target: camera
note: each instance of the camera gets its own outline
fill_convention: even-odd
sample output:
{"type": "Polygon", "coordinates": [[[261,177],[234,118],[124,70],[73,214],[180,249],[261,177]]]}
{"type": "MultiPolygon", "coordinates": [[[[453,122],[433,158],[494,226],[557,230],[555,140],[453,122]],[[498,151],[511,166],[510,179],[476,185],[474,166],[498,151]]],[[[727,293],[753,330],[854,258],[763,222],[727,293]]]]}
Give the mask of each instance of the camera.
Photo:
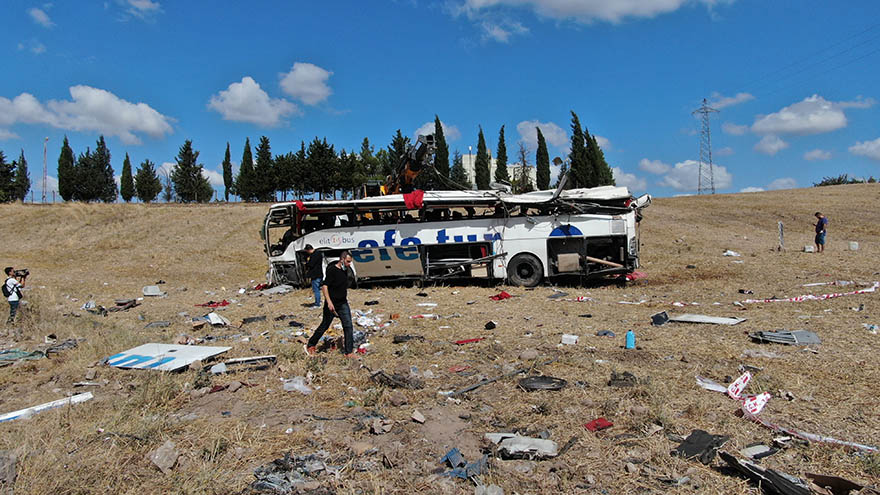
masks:
{"type": "Polygon", "coordinates": [[[29,270],[25,268],[26,269],[20,269],[14,270],[14,277],[19,278],[19,277],[23,278],[28,276],[29,274],[29,270]]]}

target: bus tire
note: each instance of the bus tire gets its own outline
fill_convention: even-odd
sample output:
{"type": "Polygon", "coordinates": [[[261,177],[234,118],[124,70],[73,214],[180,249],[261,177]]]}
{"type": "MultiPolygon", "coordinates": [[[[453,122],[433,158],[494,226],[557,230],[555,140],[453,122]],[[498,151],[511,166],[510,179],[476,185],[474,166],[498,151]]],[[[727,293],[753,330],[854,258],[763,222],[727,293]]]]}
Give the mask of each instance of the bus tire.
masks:
{"type": "Polygon", "coordinates": [[[540,283],[543,277],[543,268],[538,258],[531,254],[522,253],[513,257],[507,268],[508,279],[509,283],[516,286],[535,287],[540,283]]]}

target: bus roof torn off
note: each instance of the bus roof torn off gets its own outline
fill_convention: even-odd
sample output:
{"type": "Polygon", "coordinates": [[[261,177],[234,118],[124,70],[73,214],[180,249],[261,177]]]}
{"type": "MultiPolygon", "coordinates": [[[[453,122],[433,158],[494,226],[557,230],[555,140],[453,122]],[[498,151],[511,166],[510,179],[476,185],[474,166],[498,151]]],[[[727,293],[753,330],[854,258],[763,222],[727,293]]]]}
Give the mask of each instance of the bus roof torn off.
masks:
{"type": "Polygon", "coordinates": [[[307,284],[303,268],[308,255],[305,251],[307,244],[323,251],[326,260],[345,250],[351,251],[358,280],[393,280],[414,279],[423,281],[462,278],[505,280],[514,285],[534,286],[547,278],[569,275],[591,278],[630,273],[638,267],[638,227],[642,210],[652,202],[649,194],[633,199],[626,187],[605,186],[589,189],[551,190],[517,194],[496,191],[420,191],[350,200],[299,201],[273,204],[266,216],[262,231],[273,283],[307,284]]]}

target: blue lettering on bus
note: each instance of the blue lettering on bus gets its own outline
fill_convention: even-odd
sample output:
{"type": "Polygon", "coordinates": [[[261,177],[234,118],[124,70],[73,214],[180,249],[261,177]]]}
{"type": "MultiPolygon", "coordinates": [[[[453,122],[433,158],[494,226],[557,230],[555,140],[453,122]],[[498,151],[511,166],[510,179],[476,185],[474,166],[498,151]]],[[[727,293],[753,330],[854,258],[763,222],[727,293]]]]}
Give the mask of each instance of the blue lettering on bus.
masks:
{"type": "MultiPolygon", "coordinates": [[[[375,257],[371,254],[373,250],[369,249],[353,249],[349,252],[351,252],[353,260],[358,263],[366,263],[374,261],[375,257]]],[[[374,243],[376,241],[361,241],[361,245],[366,242],[370,243],[374,243]]]]}
{"type": "MultiPolygon", "coordinates": [[[[401,247],[395,248],[395,253],[398,259],[405,260],[414,260],[419,258],[419,249],[415,246],[408,247],[401,247]]],[[[413,238],[406,238],[409,239],[415,239],[413,238]]]]}
{"type": "MultiPolygon", "coordinates": [[[[374,248],[380,248],[380,242],[372,239],[360,240],[357,247],[367,249],[352,249],[352,255],[355,261],[362,263],[375,261],[374,248]]],[[[480,234],[465,234],[449,236],[446,229],[439,229],[436,235],[437,244],[472,242],[477,242],[480,238],[480,234]]],[[[383,232],[382,247],[396,247],[395,241],[398,232],[394,229],[390,229],[383,232]]],[[[412,246],[422,244],[422,240],[416,236],[401,238],[398,246],[412,246]]],[[[568,226],[571,229],[557,229],[551,236],[568,235],[580,235],[576,228],[568,226]]],[[[492,242],[501,240],[501,233],[482,233],[482,241],[492,242]]],[[[386,261],[391,259],[387,249],[378,249],[379,259],[386,261]]],[[[402,259],[415,259],[414,251],[400,251],[404,253],[402,259]]]]}
{"type": "Polygon", "coordinates": [[[384,240],[384,245],[387,246],[393,246],[394,244],[395,231],[396,230],[392,229],[391,230],[387,230],[385,231],[384,240]]]}

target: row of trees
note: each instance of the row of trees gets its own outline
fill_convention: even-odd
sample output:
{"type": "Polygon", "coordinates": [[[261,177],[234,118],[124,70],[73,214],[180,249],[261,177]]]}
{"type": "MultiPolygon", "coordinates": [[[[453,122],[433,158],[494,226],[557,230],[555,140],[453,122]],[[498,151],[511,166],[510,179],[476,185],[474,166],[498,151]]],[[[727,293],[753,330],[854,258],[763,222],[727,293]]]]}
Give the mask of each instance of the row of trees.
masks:
{"type": "Polygon", "coordinates": [[[10,202],[20,200],[24,200],[30,188],[30,180],[26,161],[23,149],[18,160],[7,164],[5,154],[0,150],[0,202],[10,202]]]}
{"type": "MultiPolygon", "coordinates": [[[[247,202],[275,200],[280,192],[283,200],[287,198],[352,196],[370,179],[383,180],[397,170],[412,142],[398,129],[387,147],[377,150],[365,137],[359,150],[337,149],[325,139],[315,138],[295,151],[273,155],[268,137],[262,136],[253,151],[248,137],[245,142],[238,174],[233,173],[230,146],[228,142],[222,166],[225,199],[234,194],[247,202]]],[[[76,157],[65,136],[58,162],[58,190],[63,200],[114,202],[119,194],[126,203],[136,198],[144,202],[153,202],[161,195],[165,201],[192,202],[209,202],[215,194],[213,188],[203,172],[204,166],[198,162],[199,153],[188,139],[180,148],[173,167],[160,175],[154,163],[145,159],[134,172],[128,153],[124,158],[118,191],[114,176],[110,152],[102,135],[97,141],[94,151],[88,148],[76,157]]],[[[521,141],[517,155],[519,166],[511,178],[509,171],[505,128],[501,126],[495,156],[495,176],[490,178],[490,158],[482,128],[479,128],[474,180],[478,189],[489,189],[491,181],[511,184],[516,192],[550,188],[550,164],[546,141],[541,129],[537,127],[536,183],[532,184],[529,172],[529,151],[521,141]]],[[[595,137],[581,126],[577,115],[572,111],[571,153],[567,162],[557,158],[554,163],[572,171],[571,187],[590,187],[615,183],[595,137]]],[[[416,186],[424,190],[472,188],[461,154],[455,149],[451,159],[439,117],[435,115],[434,132],[436,149],[433,168],[423,171],[416,180],[416,186]]],[[[24,198],[30,187],[23,151],[19,160],[7,165],[0,151],[0,200],[7,201],[24,198]]]]}

